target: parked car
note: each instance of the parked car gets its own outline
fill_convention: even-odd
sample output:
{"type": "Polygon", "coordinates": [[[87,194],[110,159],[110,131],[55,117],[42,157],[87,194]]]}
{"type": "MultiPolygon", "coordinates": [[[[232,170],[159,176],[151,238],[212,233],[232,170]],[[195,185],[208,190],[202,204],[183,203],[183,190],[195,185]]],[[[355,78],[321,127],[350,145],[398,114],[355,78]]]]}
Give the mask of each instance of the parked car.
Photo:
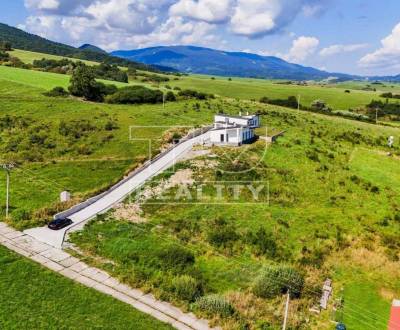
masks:
{"type": "Polygon", "coordinates": [[[52,221],[48,224],[48,228],[54,230],[59,230],[68,226],[72,224],[73,222],[71,219],[67,218],[63,218],[61,219],[57,219],[52,221]]]}

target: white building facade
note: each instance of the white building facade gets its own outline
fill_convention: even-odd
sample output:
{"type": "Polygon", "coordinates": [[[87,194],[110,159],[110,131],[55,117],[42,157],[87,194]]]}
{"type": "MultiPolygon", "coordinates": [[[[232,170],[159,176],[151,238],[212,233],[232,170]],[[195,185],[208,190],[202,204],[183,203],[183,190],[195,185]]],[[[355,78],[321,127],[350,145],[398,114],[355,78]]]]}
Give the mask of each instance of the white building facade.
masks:
{"type": "Polygon", "coordinates": [[[255,140],[256,136],[254,130],[260,126],[260,119],[259,115],[234,116],[221,114],[215,116],[213,131],[211,129],[210,135],[210,139],[212,144],[227,145],[232,145],[239,146],[246,143],[250,143],[255,140]]]}

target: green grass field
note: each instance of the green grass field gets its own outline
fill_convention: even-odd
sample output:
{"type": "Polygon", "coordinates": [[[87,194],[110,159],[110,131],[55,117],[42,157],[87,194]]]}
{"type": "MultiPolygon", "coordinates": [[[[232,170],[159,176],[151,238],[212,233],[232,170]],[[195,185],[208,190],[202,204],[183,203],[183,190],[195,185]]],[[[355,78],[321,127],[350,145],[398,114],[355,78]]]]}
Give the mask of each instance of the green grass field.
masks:
{"type": "MultiPolygon", "coordinates": [[[[386,136],[400,133],[397,129],[372,125],[307,113],[296,113],[290,110],[267,107],[262,120],[264,125],[288,132],[264,153],[260,143],[250,148],[242,159],[242,167],[253,166],[256,159],[262,161],[255,171],[245,174],[230,176],[207,167],[199,169],[189,163],[183,166],[192,170],[200,182],[241,180],[267,182],[270,190],[270,203],[247,204],[249,198],[228,205],[199,204],[173,198],[171,204],[151,199],[142,206],[147,223],[138,225],[110,215],[107,222],[102,218],[86,227],[83,232],[74,236],[73,240],[84,251],[116,262],[102,266],[134,285],[149,288],[160,297],[184,304],[168,287],[175,275],[157,264],[157,251],[166,249],[172,244],[190,249],[197,259],[189,274],[201,279],[205,293],[217,293],[232,298],[233,292],[241,296],[241,301],[255,299],[248,292],[262,264],[289,263],[298,267],[308,275],[309,280],[305,294],[301,300],[296,302],[297,314],[290,321],[292,327],[300,326],[308,316],[307,306],[319,300],[318,290],[325,278],[330,277],[334,282],[334,299],[344,297],[343,319],[349,329],[365,329],[365,322],[375,329],[386,329],[391,299],[381,293],[384,289],[397,297],[400,293],[400,281],[391,268],[399,265],[398,256],[399,246],[389,243],[391,237],[398,237],[398,207],[400,199],[396,183],[398,160],[386,156],[386,136]],[[257,253],[254,246],[245,239],[249,234],[256,232],[262,227],[277,243],[277,255],[271,256],[257,253]],[[230,226],[228,231],[232,237],[227,246],[216,246],[208,241],[209,233],[214,226],[212,219],[226,219],[230,226]],[[363,314],[361,323],[357,312],[367,308],[372,315],[363,314]],[[359,256],[366,247],[371,251],[368,259],[359,256]],[[379,262],[382,266],[378,270],[373,266],[379,262]],[[389,253],[393,248],[395,255],[389,253]]],[[[264,312],[257,310],[257,320],[276,325],[280,324],[272,312],[278,301],[265,299],[260,303],[264,312]]],[[[244,310],[238,318],[224,324],[226,329],[240,328],[240,318],[251,327],[257,326],[244,310]]],[[[212,151],[219,157],[211,157],[210,161],[219,160],[219,170],[230,168],[224,149],[212,151]]],[[[327,320],[323,328],[329,329],[329,320],[332,316],[330,310],[320,315],[327,320]]],[[[227,195],[222,202],[232,203],[232,196],[227,195]]],[[[319,327],[317,319],[312,318],[315,328],[319,327]]],[[[241,311],[240,301],[236,301],[237,310],[241,311]]],[[[234,111],[234,103],[226,107],[234,111]]],[[[196,186],[190,190],[195,194],[196,186]]]]}
{"type": "Polygon", "coordinates": [[[35,263],[17,255],[0,246],[0,289],[1,293],[0,306],[0,328],[5,329],[123,329],[172,329],[172,328],[134,309],[130,306],[105,295],[76,283],[42,267],[35,263]]]}
{"type": "MultiPolygon", "coordinates": [[[[213,77],[216,79],[212,81],[210,76],[200,75],[191,75],[182,77],[178,80],[172,80],[162,85],[169,85],[173,87],[190,88],[203,92],[216,94],[224,97],[235,98],[246,100],[254,99],[258,101],[262,97],[266,96],[272,99],[277,99],[300,95],[302,105],[309,106],[315,100],[320,99],[324,100],[335,110],[346,110],[363,106],[369,103],[374,99],[379,99],[379,95],[384,91],[388,90],[393,91],[400,87],[391,88],[378,85],[374,86],[378,92],[368,91],[362,91],[361,88],[366,86],[366,83],[352,82],[334,85],[322,86],[317,84],[308,86],[285,85],[279,84],[275,81],[246,78],[233,78],[232,82],[225,77],[213,77]],[[345,93],[345,89],[352,89],[350,94],[345,93]]],[[[58,77],[50,76],[46,76],[25,77],[27,83],[34,84],[36,80],[40,87],[48,88],[55,83],[61,86],[65,87],[68,81],[67,77],[60,78],[60,82],[56,82],[58,77]],[[42,79],[46,81],[41,83],[42,79]]],[[[62,59],[57,56],[18,50],[15,50],[12,54],[27,63],[31,63],[35,59],[47,58],[54,59],[62,59]]],[[[0,76],[7,75],[9,79],[15,79],[17,82],[19,78],[10,77],[7,72],[0,72],[0,76]]],[[[138,80],[130,83],[147,85],[138,80]]],[[[89,66],[95,62],[88,62],[89,66]]]]}
{"type": "Polygon", "coordinates": [[[212,81],[209,76],[197,76],[195,75],[182,78],[178,81],[173,81],[166,83],[172,86],[177,86],[183,88],[192,88],[203,92],[214,93],[221,96],[245,100],[254,99],[258,101],[261,97],[267,96],[271,99],[285,99],[289,96],[296,96],[300,95],[302,105],[309,106],[315,100],[320,99],[325,100],[334,110],[346,110],[363,106],[369,103],[374,99],[379,99],[380,92],[371,92],[354,89],[350,94],[345,93],[346,87],[338,86],[333,86],[322,87],[317,85],[306,86],[284,85],[271,81],[266,80],[242,78],[234,78],[230,82],[227,78],[217,77],[212,81]]]}
{"type": "MultiPolygon", "coordinates": [[[[286,134],[264,154],[260,142],[249,147],[238,163],[231,163],[223,154],[232,155],[241,150],[214,149],[209,161],[216,161],[223,171],[216,171],[211,167],[196,168],[190,161],[180,166],[192,170],[196,179],[215,181],[263,181],[269,184],[270,203],[216,205],[183,203],[161,204],[144,203],[143,210],[148,223],[138,224],[111,215],[109,221],[99,218],[72,239],[88,257],[102,257],[95,260],[112,260],[112,263],[98,264],[128,283],[152,292],[159,297],[190,309],[190,302],[185,296],[188,284],[178,276],[185,274],[201,286],[201,294],[215,293],[226,296],[238,312],[225,320],[215,315],[200,315],[213,318],[227,329],[280,327],[282,298],[256,299],[250,294],[252,283],[262,265],[286,263],[298,268],[306,275],[305,293],[300,299],[294,300],[290,323],[293,328],[313,328],[330,329],[331,308],[317,317],[309,314],[308,307],[318,301],[321,284],[328,276],[334,280],[334,299],[345,297],[341,316],[350,329],[365,329],[365,321],[375,329],[385,329],[391,299],[400,295],[399,233],[400,207],[398,166],[400,150],[397,141],[391,158],[386,145],[388,136],[400,137],[398,127],[378,126],[340,118],[264,105],[248,101],[262,97],[279,98],[300,94],[305,104],[321,97],[338,110],[361,106],[378,97],[379,92],[359,91],[356,82],[350,94],[343,93],[350,85],[321,87],[279,85],[273,82],[254,79],[227,78],[198,76],[181,77],[161,85],[178,86],[216,94],[223,97],[207,101],[183,101],[158,105],[129,106],[92,103],[73,98],[47,98],[42,93],[56,86],[68,86],[68,76],[0,66],[0,136],[1,162],[16,158],[20,166],[12,172],[10,224],[20,229],[44,224],[58,208],[57,201],[60,192],[67,189],[73,193],[74,201],[81,200],[107,187],[144,161],[148,154],[148,144],[131,138],[152,139],[154,153],[159,152],[166,129],[176,125],[198,125],[212,122],[214,114],[221,111],[237,114],[241,111],[261,112],[263,124],[273,131],[285,130],[286,134]],[[193,265],[179,273],[166,267],[159,255],[172,246],[182,246],[192,251],[195,258],[193,265]],[[260,253],[251,236],[263,228],[276,245],[275,254],[260,253]],[[227,245],[218,246],[209,239],[219,217],[229,223],[216,230],[226,233],[227,245]],[[229,176],[226,171],[238,167],[252,167],[257,159],[261,162],[246,174],[229,176]],[[368,307],[373,314],[357,323],[357,310],[368,307]]],[[[5,179],[3,171],[0,175],[0,202],[5,199],[5,179]]],[[[240,202],[249,202],[251,195],[246,194],[240,202]]],[[[230,203],[232,196],[227,195],[224,201],[230,203]]],[[[4,206],[0,206],[0,214],[4,217],[4,206]]],[[[211,193],[211,187],[207,186],[206,195],[211,193]]]]}
{"type": "MultiPolygon", "coordinates": [[[[8,53],[12,56],[16,57],[20,59],[25,63],[30,64],[32,64],[34,60],[40,60],[44,58],[49,59],[60,60],[64,58],[66,57],[64,57],[55,55],[38,53],[37,52],[33,52],[22,50],[16,49],[8,53]]],[[[98,64],[98,63],[90,61],[82,60],[72,58],[68,58],[70,59],[77,62],[77,61],[81,61],[87,64],[88,65],[94,65],[98,64]]]]}

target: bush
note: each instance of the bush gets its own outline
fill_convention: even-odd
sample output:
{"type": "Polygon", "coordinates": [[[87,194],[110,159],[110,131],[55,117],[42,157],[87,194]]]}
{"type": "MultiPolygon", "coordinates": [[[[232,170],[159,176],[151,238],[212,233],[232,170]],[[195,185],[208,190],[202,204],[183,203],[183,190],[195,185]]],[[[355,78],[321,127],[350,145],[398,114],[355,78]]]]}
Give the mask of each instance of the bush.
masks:
{"type": "Polygon", "coordinates": [[[167,269],[178,271],[193,265],[195,261],[195,257],[192,252],[184,248],[177,245],[172,245],[158,252],[157,255],[161,264],[161,266],[167,269]]]}
{"type": "Polygon", "coordinates": [[[258,254],[265,255],[271,258],[272,258],[276,257],[277,253],[277,245],[272,235],[272,233],[267,233],[264,228],[260,228],[257,232],[248,234],[248,239],[250,243],[256,247],[256,253],[258,254]]]}
{"type": "Polygon", "coordinates": [[[190,276],[186,275],[184,275],[173,278],[171,285],[172,286],[172,290],[176,296],[180,299],[192,302],[202,294],[202,286],[197,280],[190,276]]]}
{"type": "Polygon", "coordinates": [[[11,56],[7,53],[2,51],[0,51],[0,62],[7,61],[9,61],[10,57],[11,56]]]}
{"type": "Polygon", "coordinates": [[[252,290],[255,295],[262,298],[273,298],[290,290],[291,296],[296,297],[300,297],[304,284],[304,277],[298,272],[294,269],[290,267],[286,266],[270,266],[263,268],[260,274],[255,280],[252,287],[252,290]]]}
{"type": "Polygon", "coordinates": [[[165,101],[169,102],[173,102],[176,101],[176,97],[174,93],[170,91],[169,90],[166,94],[165,99],[165,101]]]}
{"type": "Polygon", "coordinates": [[[215,294],[205,296],[198,299],[194,305],[194,307],[199,309],[210,314],[217,314],[224,317],[228,317],[234,314],[235,311],[233,306],[222,296],[215,294]]]}
{"type": "Polygon", "coordinates": [[[54,87],[53,89],[43,94],[46,96],[53,97],[65,97],[69,95],[69,93],[62,87],[54,87]]]}
{"type": "Polygon", "coordinates": [[[229,224],[226,220],[222,219],[216,219],[210,225],[210,229],[207,235],[207,239],[210,244],[220,247],[226,247],[230,246],[233,242],[238,240],[239,236],[236,231],[233,225],[229,224]]]}
{"type": "Polygon", "coordinates": [[[163,94],[158,90],[152,90],[142,86],[129,86],[118,90],[117,92],[107,97],[106,100],[107,103],[116,104],[138,104],[149,103],[153,104],[163,102],[163,94]]]}
{"type": "Polygon", "coordinates": [[[214,95],[210,95],[205,93],[194,91],[196,90],[185,89],[187,90],[183,90],[179,91],[178,96],[185,98],[191,98],[201,100],[205,100],[208,98],[214,98],[214,95]]]}

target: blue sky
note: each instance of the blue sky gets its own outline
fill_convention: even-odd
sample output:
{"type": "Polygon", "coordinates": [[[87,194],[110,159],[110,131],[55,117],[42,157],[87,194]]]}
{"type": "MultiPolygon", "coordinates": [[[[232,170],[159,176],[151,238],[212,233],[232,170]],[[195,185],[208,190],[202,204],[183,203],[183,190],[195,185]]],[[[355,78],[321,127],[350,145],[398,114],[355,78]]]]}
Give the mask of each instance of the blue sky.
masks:
{"type": "Polygon", "coordinates": [[[396,0],[375,1],[371,0],[26,0],[0,1],[0,22],[19,27],[47,38],[77,46],[86,43],[92,43],[108,50],[129,49],[158,45],[191,44],[227,50],[252,52],[264,55],[278,56],[292,62],[324,69],[334,72],[342,72],[360,74],[400,74],[400,2],[396,0]]]}

